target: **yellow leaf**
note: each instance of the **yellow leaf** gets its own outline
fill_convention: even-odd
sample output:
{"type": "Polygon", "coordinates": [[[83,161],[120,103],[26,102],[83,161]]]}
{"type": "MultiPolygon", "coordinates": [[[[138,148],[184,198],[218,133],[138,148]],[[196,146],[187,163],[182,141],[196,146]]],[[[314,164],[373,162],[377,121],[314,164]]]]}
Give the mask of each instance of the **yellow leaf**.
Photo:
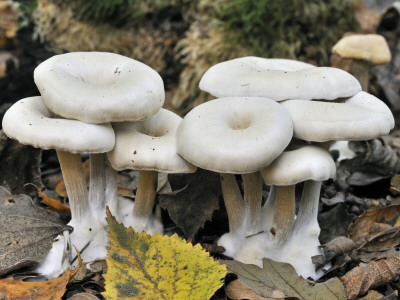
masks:
{"type": "Polygon", "coordinates": [[[144,299],[148,300],[169,299],[202,300],[209,299],[222,284],[226,273],[226,267],[213,260],[205,250],[199,245],[194,246],[175,235],[170,237],[157,234],[151,236],[143,232],[138,234],[131,228],[126,228],[117,222],[115,218],[107,210],[108,236],[110,243],[106,260],[108,269],[105,275],[105,291],[102,295],[107,299],[144,299]]]}

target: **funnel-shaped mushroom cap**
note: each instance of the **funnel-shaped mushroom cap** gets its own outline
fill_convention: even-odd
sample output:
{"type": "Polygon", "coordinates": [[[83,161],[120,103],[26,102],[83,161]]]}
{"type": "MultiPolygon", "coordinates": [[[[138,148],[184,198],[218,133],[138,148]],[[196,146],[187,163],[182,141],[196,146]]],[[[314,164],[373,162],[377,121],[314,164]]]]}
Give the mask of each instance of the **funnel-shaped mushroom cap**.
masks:
{"type": "Polygon", "coordinates": [[[221,98],[204,103],[191,110],[184,118],[178,129],[178,153],[188,161],[204,169],[225,173],[248,173],[257,171],[265,167],[281,153],[291,140],[292,134],[292,123],[288,113],[277,102],[265,98],[251,97],[233,97],[231,98],[221,98]]]}
{"type": "Polygon", "coordinates": [[[196,167],[187,162],[177,154],[176,137],[176,131],[182,119],[174,113],[162,108],[159,112],[143,121],[137,122],[123,122],[114,124],[116,139],[116,143],[114,149],[107,154],[112,167],[117,170],[131,169],[140,170],[150,170],[169,173],[192,173],[196,171],[196,167]]]}
{"type": "Polygon", "coordinates": [[[342,103],[314,101],[292,100],[285,101],[280,104],[289,112],[292,118],[294,127],[294,137],[309,141],[322,142],[332,140],[365,140],[375,138],[389,133],[394,126],[394,118],[389,108],[379,99],[372,95],[365,92],[360,92],[342,103]]]}
{"type": "Polygon", "coordinates": [[[97,125],[93,124],[89,124],[76,120],[63,119],[56,116],[47,109],[40,97],[31,97],[20,100],[8,109],[3,118],[2,124],[4,132],[11,138],[18,140],[21,143],[44,149],[54,149],[77,153],[101,153],[109,151],[114,147],[115,141],[115,136],[114,131],[109,123],[97,125]]]}
{"type": "Polygon", "coordinates": [[[325,150],[316,146],[306,146],[295,150],[283,152],[280,156],[267,167],[261,170],[260,172],[264,180],[267,185],[291,185],[308,180],[319,181],[323,181],[335,177],[336,169],[335,163],[330,154],[325,150]]]}
{"type": "Polygon", "coordinates": [[[345,36],[334,45],[332,49],[333,53],[335,53],[344,58],[348,58],[364,60],[370,61],[373,64],[381,64],[388,63],[391,59],[391,53],[387,43],[384,37],[380,35],[374,34],[355,34],[353,35],[345,36]]]}
{"type": "Polygon", "coordinates": [[[49,110],[65,118],[76,119],[89,123],[99,123],[142,120],[157,112],[163,106],[165,95],[163,81],[157,72],[148,66],[140,62],[117,54],[101,52],[77,52],[53,56],[39,65],[34,71],[34,78],[45,103],[49,110]]]}
{"type": "Polygon", "coordinates": [[[264,97],[278,101],[290,99],[301,99],[305,100],[316,99],[332,100],[342,97],[349,97],[362,90],[358,81],[350,74],[340,69],[325,67],[318,68],[308,64],[289,60],[280,60],[276,62],[272,60],[264,59],[253,57],[244,57],[219,63],[210,68],[203,76],[199,85],[200,89],[204,90],[217,97],[264,97]]]}

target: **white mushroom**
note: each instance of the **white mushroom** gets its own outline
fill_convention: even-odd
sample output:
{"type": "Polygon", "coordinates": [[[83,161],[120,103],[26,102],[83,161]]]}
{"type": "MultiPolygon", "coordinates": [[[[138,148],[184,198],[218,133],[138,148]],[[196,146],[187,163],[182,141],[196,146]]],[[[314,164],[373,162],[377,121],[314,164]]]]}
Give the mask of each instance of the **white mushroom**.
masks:
{"type": "MultiPolygon", "coordinates": [[[[91,211],[88,201],[88,194],[81,161],[79,153],[94,153],[110,151],[114,147],[115,141],[115,134],[110,124],[89,124],[76,120],[63,119],[55,115],[48,110],[40,97],[29,97],[21,100],[14,104],[5,114],[2,123],[4,132],[11,138],[16,139],[21,143],[44,149],[56,149],[64,179],[71,208],[71,220],[69,224],[75,228],[74,232],[71,236],[72,244],[80,250],[93,239],[94,234],[103,227],[96,221],[103,212],[99,210],[91,211]]],[[[104,252],[98,249],[93,252],[88,251],[81,255],[89,254],[88,261],[97,258],[104,258],[105,252],[104,243],[104,252]]],[[[55,255],[61,260],[51,263],[51,272],[59,270],[57,263],[61,264],[62,246],[60,252],[55,251],[55,255]]]]}
{"type": "Polygon", "coordinates": [[[155,201],[157,184],[158,172],[173,173],[192,173],[196,171],[196,167],[188,163],[177,154],[176,137],[176,131],[182,119],[174,113],[162,108],[159,112],[143,121],[135,122],[123,122],[114,124],[114,128],[116,133],[116,143],[114,149],[108,153],[109,160],[113,168],[117,170],[132,169],[140,171],[138,187],[136,194],[133,215],[131,213],[123,219],[126,226],[131,226],[138,232],[145,231],[150,234],[163,231],[162,223],[154,217],[152,213],[155,201]]]}
{"type": "MultiPolygon", "coordinates": [[[[163,105],[165,96],[163,82],[158,73],[147,65],[127,57],[112,53],[100,52],[77,52],[58,55],[52,57],[43,62],[35,69],[34,78],[44,101],[49,110],[56,114],[67,118],[80,120],[89,123],[99,123],[142,120],[157,112],[163,105]]],[[[103,217],[98,220],[105,225],[105,205],[109,206],[112,213],[118,218],[117,185],[117,172],[111,168],[105,154],[101,153],[94,155],[90,155],[90,179],[89,202],[92,207],[104,210],[103,217]]]]}
{"type": "Polygon", "coordinates": [[[278,101],[290,99],[301,99],[305,100],[318,99],[331,100],[343,97],[349,97],[361,90],[360,84],[353,76],[346,72],[337,68],[321,67],[318,68],[308,64],[289,60],[280,60],[279,63],[269,59],[265,59],[254,57],[245,57],[219,63],[210,68],[203,76],[199,85],[200,89],[204,90],[217,97],[264,97],[278,101]]]}
{"type": "Polygon", "coordinates": [[[294,100],[288,100],[280,103],[290,114],[292,118],[294,127],[294,137],[309,141],[322,142],[336,140],[363,140],[370,139],[387,134],[394,126],[394,118],[389,108],[378,98],[365,92],[360,92],[341,103],[332,102],[294,100]]]}
{"type": "Polygon", "coordinates": [[[261,221],[265,233],[249,237],[241,249],[235,254],[235,259],[248,263],[262,265],[262,258],[267,257],[279,261],[288,262],[294,266],[298,274],[305,276],[315,276],[315,268],[311,260],[311,256],[320,254],[318,237],[320,230],[317,219],[321,182],[335,176],[336,169],[334,161],[327,151],[317,146],[306,146],[295,150],[283,152],[279,157],[266,168],[260,171],[266,184],[272,185],[270,194],[263,208],[263,217],[261,221]],[[303,193],[296,220],[294,219],[295,207],[294,187],[296,183],[304,182],[303,193]],[[292,225],[294,221],[293,231],[292,225]]]}
{"type": "Polygon", "coordinates": [[[99,52],[74,52],[54,56],[41,63],[34,71],[34,78],[44,102],[50,111],[65,118],[78,119],[87,123],[101,123],[125,121],[135,121],[142,120],[155,113],[162,107],[165,97],[163,81],[158,73],[147,65],[133,59],[113,53],[99,52]]]}
{"type": "Polygon", "coordinates": [[[229,220],[230,232],[220,237],[219,244],[225,247],[227,255],[233,256],[246,235],[256,232],[261,211],[261,200],[262,196],[261,179],[258,171],[265,167],[277,157],[289,143],[292,135],[292,123],[285,110],[276,102],[265,98],[249,97],[233,97],[229,98],[222,98],[207,102],[196,107],[186,115],[178,129],[178,153],[189,162],[201,168],[221,173],[221,185],[229,220]],[[242,174],[244,185],[244,204],[233,174],[242,174]]]}

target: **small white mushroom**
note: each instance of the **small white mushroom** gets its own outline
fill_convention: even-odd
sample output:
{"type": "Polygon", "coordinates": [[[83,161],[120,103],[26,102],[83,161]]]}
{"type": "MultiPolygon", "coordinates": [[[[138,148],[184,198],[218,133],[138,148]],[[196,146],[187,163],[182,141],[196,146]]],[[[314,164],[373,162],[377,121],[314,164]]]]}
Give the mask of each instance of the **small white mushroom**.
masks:
{"type": "Polygon", "coordinates": [[[178,153],[189,162],[201,168],[221,173],[221,180],[222,190],[229,221],[230,232],[220,237],[219,244],[225,247],[227,255],[233,256],[246,235],[254,233],[257,229],[261,210],[262,188],[262,182],[258,171],[268,165],[280,154],[290,141],[292,134],[292,123],[286,111],[276,102],[265,98],[249,97],[232,97],[213,100],[196,107],[185,116],[178,130],[178,153]],[[239,190],[233,174],[242,174],[244,185],[244,204],[239,190]]]}
{"type": "Polygon", "coordinates": [[[265,233],[248,238],[242,248],[237,252],[235,259],[248,263],[262,265],[262,258],[267,257],[279,261],[291,263],[299,274],[306,276],[315,276],[315,268],[311,260],[311,256],[320,254],[318,237],[320,230],[317,219],[321,182],[335,176],[336,168],[334,161],[327,151],[317,146],[305,146],[296,150],[283,152],[279,157],[266,168],[260,171],[266,184],[272,185],[272,190],[263,209],[263,216],[260,224],[264,228],[265,233]],[[294,193],[295,185],[304,181],[303,193],[296,220],[294,215],[295,211],[295,200],[294,193]]]}
{"type": "Polygon", "coordinates": [[[139,181],[135,199],[133,215],[131,214],[124,218],[124,225],[131,226],[138,232],[145,231],[150,234],[163,231],[162,225],[152,214],[155,201],[157,184],[158,172],[173,173],[192,173],[196,171],[196,167],[190,164],[177,154],[176,137],[176,131],[182,119],[174,113],[162,108],[159,112],[143,121],[135,122],[125,122],[115,123],[114,127],[116,134],[116,143],[114,149],[108,153],[108,158],[113,168],[117,170],[131,169],[140,171],[139,176],[139,181]]]}

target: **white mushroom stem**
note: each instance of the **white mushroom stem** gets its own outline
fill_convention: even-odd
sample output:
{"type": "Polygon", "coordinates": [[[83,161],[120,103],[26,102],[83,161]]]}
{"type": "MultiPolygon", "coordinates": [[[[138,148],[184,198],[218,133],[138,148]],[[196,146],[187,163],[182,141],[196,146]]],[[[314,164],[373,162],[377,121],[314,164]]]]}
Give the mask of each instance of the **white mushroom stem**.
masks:
{"type": "Polygon", "coordinates": [[[141,170],[139,174],[139,180],[135,199],[134,212],[134,217],[140,217],[147,218],[152,215],[153,207],[155,202],[157,185],[158,179],[158,172],[154,171],[141,170]]]}
{"type": "Polygon", "coordinates": [[[114,169],[112,168],[108,159],[109,158],[105,158],[105,176],[106,180],[105,197],[106,206],[108,206],[112,214],[116,217],[118,221],[118,209],[119,209],[117,196],[118,198],[117,189],[118,191],[117,178],[118,172],[114,169]]]}
{"type": "Polygon", "coordinates": [[[117,202],[117,171],[113,170],[108,161],[106,153],[97,153],[95,154],[90,154],[90,175],[89,198],[89,203],[91,210],[96,212],[99,216],[99,219],[105,221],[105,208],[107,204],[114,216],[116,215],[118,207],[117,202]]]}
{"type": "Polygon", "coordinates": [[[242,196],[239,188],[234,174],[226,173],[221,173],[220,176],[222,191],[224,201],[228,217],[230,233],[234,233],[239,232],[243,225],[244,220],[245,208],[242,196]]]}
{"type": "Polygon", "coordinates": [[[368,92],[369,84],[369,74],[370,62],[366,60],[356,59],[355,60],[354,58],[351,72],[357,79],[360,83],[361,84],[362,90],[368,92]]]}
{"type": "Polygon", "coordinates": [[[105,173],[105,158],[106,160],[105,154],[101,153],[98,153],[89,155],[90,163],[90,175],[89,198],[89,204],[92,211],[99,211],[105,209],[105,188],[106,184],[105,173]]]}
{"type": "Polygon", "coordinates": [[[260,221],[260,229],[264,231],[270,229],[273,223],[274,216],[275,212],[276,190],[276,186],[272,185],[269,192],[268,197],[265,203],[262,208],[262,215],[260,221]]]}
{"type": "Polygon", "coordinates": [[[253,231],[257,230],[257,226],[259,223],[261,213],[262,195],[262,178],[259,172],[253,172],[255,173],[242,174],[243,183],[244,187],[244,200],[246,208],[247,218],[247,229],[250,231],[247,233],[256,233],[253,231]]]}
{"type": "Polygon", "coordinates": [[[302,234],[309,229],[318,231],[317,238],[319,233],[319,227],[317,219],[318,213],[318,209],[320,193],[322,182],[320,181],[307,180],[304,184],[301,202],[299,208],[298,214],[293,228],[293,235],[302,234]]]}
{"type": "Polygon", "coordinates": [[[81,159],[79,154],[63,151],[57,150],[57,153],[65,184],[69,200],[71,211],[71,220],[73,220],[75,224],[82,224],[87,213],[89,208],[88,199],[88,193],[81,159]]]}
{"type": "Polygon", "coordinates": [[[295,185],[288,185],[286,186],[276,186],[275,211],[272,225],[269,230],[273,237],[276,243],[281,244],[287,240],[292,230],[294,220],[295,212],[295,185]]]}

